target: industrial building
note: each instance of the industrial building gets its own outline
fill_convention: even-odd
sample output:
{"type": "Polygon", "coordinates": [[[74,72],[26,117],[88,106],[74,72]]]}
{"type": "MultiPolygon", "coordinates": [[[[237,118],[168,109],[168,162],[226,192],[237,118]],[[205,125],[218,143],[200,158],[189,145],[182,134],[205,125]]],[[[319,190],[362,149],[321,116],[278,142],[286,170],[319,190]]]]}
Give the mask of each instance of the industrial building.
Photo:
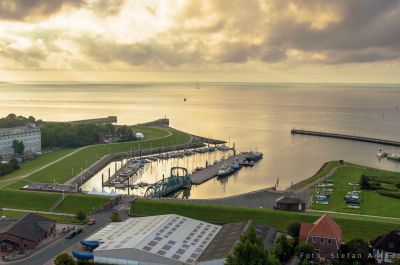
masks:
{"type": "Polygon", "coordinates": [[[217,225],[204,222],[181,216],[171,214],[169,215],[163,215],[128,219],[124,222],[112,223],[90,237],[87,241],[99,241],[100,245],[93,252],[93,257],[95,262],[110,264],[118,264],[153,265],[157,264],[174,265],[189,264],[212,265],[220,265],[224,264],[226,258],[240,238],[240,234],[248,229],[253,224],[256,228],[257,234],[261,236],[265,243],[265,247],[270,247],[276,236],[276,231],[265,226],[251,221],[233,224],[221,225],[217,225]]]}
{"type": "Polygon", "coordinates": [[[36,153],[41,152],[41,132],[39,128],[34,124],[26,124],[28,125],[18,127],[8,128],[0,128],[0,155],[4,157],[12,156],[14,154],[13,145],[13,140],[18,140],[24,143],[25,149],[24,153],[31,153],[35,154],[36,153]]]}

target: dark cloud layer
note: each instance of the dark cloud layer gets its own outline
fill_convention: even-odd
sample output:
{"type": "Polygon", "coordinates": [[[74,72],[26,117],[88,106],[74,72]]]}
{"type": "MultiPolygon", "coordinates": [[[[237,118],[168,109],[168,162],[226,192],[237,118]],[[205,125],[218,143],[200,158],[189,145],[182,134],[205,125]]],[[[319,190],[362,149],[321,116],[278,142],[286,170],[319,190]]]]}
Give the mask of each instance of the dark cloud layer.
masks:
{"type": "MultiPolygon", "coordinates": [[[[33,41],[39,40],[43,42],[41,49],[30,48],[19,49],[10,43],[6,43],[0,39],[0,57],[15,61],[26,61],[25,65],[33,67],[41,65],[41,61],[57,57],[58,53],[71,51],[58,47],[60,40],[73,43],[75,50],[85,63],[105,66],[122,63],[129,66],[137,67],[154,65],[164,67],[175,67],[187,64],[197,65],[206,64],[220,65],[243,64],[256,61],[267,64],[284,63],[331,64],[368,63],[400,60],[400,0],[339,0],[333,1],[299,0],[212,0],[208,1],[188,0],[183,8],[176,11],[169,28],[144,38],[134,36],[141,33],[132,29],[132,36],[119,36],[115,34],[93,35],[89,32],[83,36],[69,36],[62,31],[38,29],[25,36],[33,41]],[[130,42],[125,39],[136,40],[130,42]]],[[[112,20],[125,12],[119,12],[126,7],[130,0],[92,0],[1,0],[0,5],[0,19],[27,22],[43,19],[69,7],[87,9],[101,21],[104,17],[113,16],[112,20]]],[[[144,11],[157,24],[161,11],[157,2],[143,1],[144,11]]],[[[142,30],[141,19],[139,19],[131,24],[142,30]]],[[[126,19],[119,26],[124,26],[126,19]]]]}
{"type": "Polygon", "coordinates": [[[76,7],[80,6],[84,4],[84,0],[2,0],[0,3],[0,19],[5,20],[14,20],[19,21],[30,20],[34,20],[47,17],[59,11],[64,7],[76,7]]]}

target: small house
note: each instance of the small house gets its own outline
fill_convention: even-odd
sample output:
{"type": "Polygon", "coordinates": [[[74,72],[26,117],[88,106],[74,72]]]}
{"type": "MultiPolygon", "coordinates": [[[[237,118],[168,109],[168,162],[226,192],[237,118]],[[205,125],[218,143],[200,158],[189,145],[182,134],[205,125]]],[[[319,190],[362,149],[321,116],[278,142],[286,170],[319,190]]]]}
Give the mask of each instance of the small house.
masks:
{"type": "Polygon", "coordinates": [[[371,242],[371,244],[376,263],[377,264],[388,265],[392,263],[393,257],[400,257],[400,230],[394,230],[386,234],[379,236],[371,242]]]}
{"type": "Polygon", "coordinates": [[[302,198],[298,197],[285,195],[279,198],[275,201],[275,206],[274,208],[278,210],[291,211],[305,211],[306,209],[306,203],[302,198]]]}

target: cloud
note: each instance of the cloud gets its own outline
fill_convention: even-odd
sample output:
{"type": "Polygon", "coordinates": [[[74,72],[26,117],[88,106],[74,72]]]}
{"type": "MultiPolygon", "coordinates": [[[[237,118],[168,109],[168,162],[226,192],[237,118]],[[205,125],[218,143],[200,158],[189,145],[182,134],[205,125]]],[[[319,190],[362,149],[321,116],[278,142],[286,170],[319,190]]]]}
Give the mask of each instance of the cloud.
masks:
{"type": "Polygon", "coordinates": [[[186,1],[92,0],[5,0],[0,2],[0,19],[10,20],[0,33],[0,59],[4,58],[13,65],[20,65],[28,67],[64,67],[72,70],[75,66],[98,69],[111,69],[115,67],[126,69],[147,68],[145,69],[176,68],[196,69],[200,66],[215,70],[219,67],[246,67],[253,64],[262,65],[286,64],[292,66],[308,64],[313,65],[363,64],[400,60],[400,2],[393,0],[347,0],[327,1],[305,0],[218,0],[206,1],[190,0],[186,1]],[[20,39],[28,39],[22,43],[41,43],[40,46],[16,45],[20,39]],[[76,9],[65,12],[71,7],[76,9]]]}
{"type": "Polygon", "coordinates": [[[96,0],[92,1],[89,1],[88,4],[89,9],[90,9],[95,12],[95,14],[102,17],[118,15],[125,3],[125,0],[111,0],[113,1],[107,0],[96,0]]]}
{"type": "Polygon", "coordinates": [[[5,20],[26,21],[30,21],[34,20],[43,19],[54,14],[58,12],[63,8],[70,7],[78,7],[84,4],[84,0],[2,0],[0,3],[0,19],[5,20]]]}

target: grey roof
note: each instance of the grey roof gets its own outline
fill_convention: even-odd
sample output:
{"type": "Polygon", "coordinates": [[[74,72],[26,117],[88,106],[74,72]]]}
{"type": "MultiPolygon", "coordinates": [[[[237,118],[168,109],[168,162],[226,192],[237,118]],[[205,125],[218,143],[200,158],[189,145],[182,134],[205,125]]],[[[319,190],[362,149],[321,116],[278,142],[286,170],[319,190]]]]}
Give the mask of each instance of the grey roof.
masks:
{"type": "Polygon", "coordinates": [[[30,241],[35,242],[44,234],[47,232],[54,223],[54,221],[48,218],[33,213],[29,213],[17,220],[6,220],[0,221],[1,225],[0,226],[0,234],[5,233],[13,235],[30,241]]]}
{"type": "Polygon", "coordinates": [[[257,235],[263,239],[265,248],[268,249],[272,246],[273,241],[275,240],[276,234],[276,230],[259,223],[250,220],[245,222],[233,223],[225,224],[220,231],[215,237],[202,254],[197,261],[208,261],[212,260],[223,259],[227,257],[231,253],[232,253],[236,244],[240,239],[240,235],[247,230],[252,225],[255,227],[257,235]]]}

